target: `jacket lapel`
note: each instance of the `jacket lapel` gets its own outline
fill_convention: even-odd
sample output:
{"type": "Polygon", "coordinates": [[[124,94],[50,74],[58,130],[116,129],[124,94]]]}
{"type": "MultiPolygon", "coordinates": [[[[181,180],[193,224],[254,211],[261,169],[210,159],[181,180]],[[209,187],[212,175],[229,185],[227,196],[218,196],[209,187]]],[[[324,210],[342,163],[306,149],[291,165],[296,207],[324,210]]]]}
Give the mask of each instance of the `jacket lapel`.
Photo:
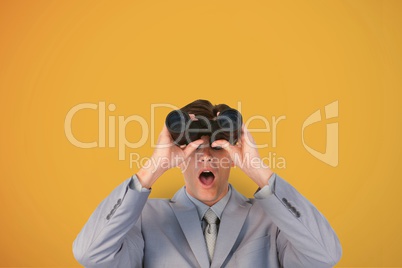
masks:
{"type": "Polygon", "coordinates": [[[240,194],[232,187],[232,193],[230,199],[225,208],[222,216],[222,220],[219,227],[219,230],[213,258],[211,265],[211,267],[221,267],[223,263],[229,254],[233,246],[236,241],[250,209],[252,204],[247,201],[249,200],[240,194]]]}
{"type": "Polygon", "coordinates": [[[210,267],[209,260],[203,235],[198,214],[195,206],[187,196],[186,196],[184,187],[179,190],[171,200],[170,205],[172,208],[183,232],[191,249],[195,256],[198,262],[200,267],[204,268],[210,267]]]}

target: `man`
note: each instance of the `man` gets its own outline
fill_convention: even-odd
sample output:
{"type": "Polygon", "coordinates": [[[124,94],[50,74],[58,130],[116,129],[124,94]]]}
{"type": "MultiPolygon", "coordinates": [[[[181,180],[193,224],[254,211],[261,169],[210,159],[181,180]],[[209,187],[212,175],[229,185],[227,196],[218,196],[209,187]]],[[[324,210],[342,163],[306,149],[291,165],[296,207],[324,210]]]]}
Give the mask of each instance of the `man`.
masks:
{"type": "MultiPolygon", "coordinates": [[[[267,267],[311,268],[331,267],[337,263],[341,255],[341,247],[336,235],[328,223],[312,204],[262,162],[251,135],[243,125],[239,140],[233,144],[224,139],[212,140],[213,134],[204,135],[182,146],[176,146],[168,129],[165,125],[158,139],[158,145],[148,163],[134,175],[119,186],[99,205],[73,243],[73,251],[77,260],[86,267],[267,267]],[[157,199],[148,199],[151,187],[164,172],[176,166],[181,168],[184,176],[185,186],[177,192],[171,200],[157,199]],[[230,170],[236,164],[259,188],[254,199],[248,199],[236,191],[228,182],[230,170]]],[[[192,122],[202,117],[215,122],[226,105],[213,106],[209,101],[198,100],[182,108],[182,112],[190,115],[192,122]]]]}

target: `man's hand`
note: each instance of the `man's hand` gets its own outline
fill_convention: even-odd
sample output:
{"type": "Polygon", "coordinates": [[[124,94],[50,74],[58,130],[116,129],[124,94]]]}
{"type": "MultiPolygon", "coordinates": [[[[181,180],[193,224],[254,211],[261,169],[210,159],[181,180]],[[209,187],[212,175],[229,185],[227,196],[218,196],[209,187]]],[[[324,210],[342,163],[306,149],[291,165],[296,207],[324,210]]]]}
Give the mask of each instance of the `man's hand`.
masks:
{"type": "Polygon", "coordinates": [[[261,188],[268,185],[268,181],[273,172],[268,166],[264,164],[260,157],[253,138],[250,132],[249,133],[244,124],[242,126],[242,133],[241,138],[236,145],[231,145],[228,141],[224,140],[218,140],[212,143],[212,147],[220,146],[224,149],[229,152],[231,159],[234,163],[237,166],[249,177],[261,188]]]}
{"type": "Polygon", "coordinates": [[[143,187],[149,189],[162,174],[169,169],[177,166],[181,163],[187,160],[189,155],[197,149],[200,144],[204,143],[202,139],[197,140],[190,143],[184,148],[179,147],[174,144],[170,134],[165,124],[159,136],[156,147],[151,157],[144,166],[138,171],[137,176],[139,181],[143,187]]]}

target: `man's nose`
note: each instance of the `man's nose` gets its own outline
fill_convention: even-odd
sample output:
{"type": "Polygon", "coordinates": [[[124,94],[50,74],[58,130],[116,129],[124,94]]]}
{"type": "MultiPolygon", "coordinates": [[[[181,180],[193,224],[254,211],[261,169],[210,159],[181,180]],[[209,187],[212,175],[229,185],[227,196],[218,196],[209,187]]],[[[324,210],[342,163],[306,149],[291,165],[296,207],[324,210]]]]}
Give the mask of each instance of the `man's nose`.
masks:
{"type": "Polygon", "coordinates": [[[200,154],[201,152],[201,155],[199,159],[199,161],[204,162],[211,162],[212,160],[211,150],[209,146],[205,146],[207,147],[202,148],[200,154]]]}

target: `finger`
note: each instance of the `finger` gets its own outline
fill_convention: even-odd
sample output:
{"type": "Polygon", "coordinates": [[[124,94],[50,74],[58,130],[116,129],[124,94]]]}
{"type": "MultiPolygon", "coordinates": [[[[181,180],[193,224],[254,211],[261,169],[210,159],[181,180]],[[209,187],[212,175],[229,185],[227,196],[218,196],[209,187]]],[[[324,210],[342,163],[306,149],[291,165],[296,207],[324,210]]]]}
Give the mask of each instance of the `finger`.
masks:
{"type": "Polygon", "coordinates": [[[236,163],[240,156],[241,150],[237,145],[231,145],[228,141],[224,140],[217,140],[211,144],[211,147],[220,147],[227,151],[228,152],[232,162],[236,164],[236,163]]]}
{"type": "Polygon", "coordinates": [[[168,129],[166,125],[164,124],[161,132],[160,135],[168,137],[172,137],[171,136],[168,129]]]}
{"type": "Polygon", "coordinates": [[[219,147],[225,149],[229,149],[230,145],[230,143],[228,141],[224,140],[218,140],[214,141],[211,145],[212,148],[217,147],[219,147]]]}
{"type": "Polygon", "coordinates": [[[255,143],[254,139],[253,137],[244,124],[243,123],[242,130],[242,134],[243,134],[241,139],[242,143],[242,144],[246,144],[251,147],[253,147],[255,143]]]}
{"type": "Polygon", "coordinates": [[[194,147],[196,150],[202,143],[203,145],[204,141],[203,139],[200,139],[193,141],[186,146],[187,147],[194,147]]]}
{"type": "Polygon", "coordinates": [[[235,146],[231,145],[228,141],[224,140],[216,140],[218,141],[214,141],[211,145],[212,148],[217,147],[219,147],[227,151],[230,155],[233,161],[234,153],[234,149],[237,149],[237,146],[235,146]]]}
{"type": "Polygon", "coordinates": [[[238,139],[237,143],[235,145],[238,147],[242,147],[242,139],[238,139]]]}
{"type": "Polygon", "coordinates": [[[168,129],[167,129],[166,125],[164,125],[161,132],[160,133],[158,138],[157,145],[159,145],[163,147],[168,146],[173,146],[173,140],[170,134],[168,129]]]}
{"type": "Polygon", "coordinates": [[[186,157],[193,153],[198,147],[204,143],[204,141],[203,139],[199,139],[197,140],[196,140],[188,144],[183,150],[184,153],[186,157]]]}

